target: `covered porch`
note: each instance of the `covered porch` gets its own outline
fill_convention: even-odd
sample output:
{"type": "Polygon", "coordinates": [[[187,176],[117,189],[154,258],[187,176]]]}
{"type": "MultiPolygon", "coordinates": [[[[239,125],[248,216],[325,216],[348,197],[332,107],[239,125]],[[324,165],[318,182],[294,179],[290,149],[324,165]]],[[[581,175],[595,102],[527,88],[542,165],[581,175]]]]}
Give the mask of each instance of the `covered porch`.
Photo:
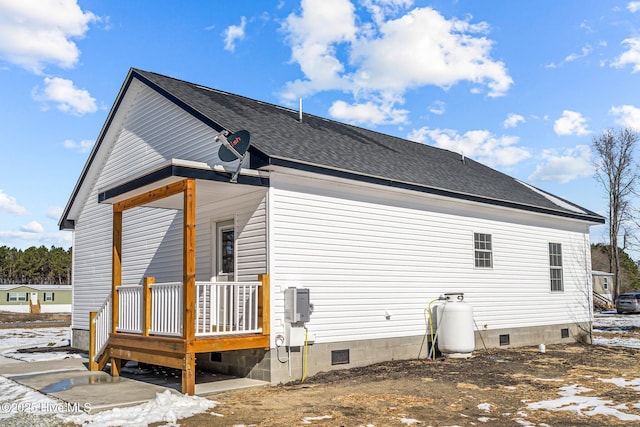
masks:
{"type": "MultiPolygon", "coordinates": [[[[215,198],[247,197],[258,190],[264,192],[265,180],[263,176],[240,176],[237,184],[229,183],[229,174],[209,168],[177,167],[173,165],[164,175],[154,172],[119,185],[100,193],[100,202],[112,204],[112,290],[98,311],[90,313],[90,370],[101,370],[110,361],[112,375],[119,376],[123,359],[174,368],[182,371],[182,392],[188,394],[195,393],[195,354],[250,349],[268,349],[270,345],[270,299],[269,276],[264,273],[224,277],[224,281],[218,281],[212,272],[209,280],[198,280],[196,268],[196,212],[215,198]],[[132,282],[129,274],[123,284],[123,212],[140,207],[180,210],[182,215],[181,236],[182,281],[156,281],[156,277],[148,276],[132,282]]],[[[129,243],[128,256],[134,256],[136,247],[129,243]]]]}

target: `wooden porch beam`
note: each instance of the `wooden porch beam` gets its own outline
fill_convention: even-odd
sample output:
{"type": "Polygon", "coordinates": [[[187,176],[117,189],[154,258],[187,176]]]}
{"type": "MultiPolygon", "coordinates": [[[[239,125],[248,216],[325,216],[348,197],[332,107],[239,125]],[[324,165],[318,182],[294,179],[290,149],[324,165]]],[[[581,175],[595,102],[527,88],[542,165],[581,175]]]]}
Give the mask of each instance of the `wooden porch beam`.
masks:
{"type": "Polygon", "coordinates": [[[168,197],[181,193],[185,190],[187,180],[181,180],[149,191],[145,193],[131,197],[131,198],[118,202],[113,205],[115,210],[122,212],[122,211],[147,204],[168,197]]]}
{"type": "Polygon", "coordinates": [[[111,347],[128,348],[143,348],[149,351],[166,353],[183,354],[187,351],[184,340],[181,338],[154,336],[145,337],[135,334],[118,333],[110,336],[110,340],[109,342],[111,347]]]}
{"type": "Polygon", "coordinates": [[[185,364],[183,355],[169,354],[159,353],[150,351],[144,348],[111,348],[110,351],[112,357],[117,357],[123,359],[130,360],[177,369],[185,369],[185,364]]]}
{"type": "Polygon", "coordinates": [[[256,334],[254,335],[232,335],[209,338],[200,338],[196,339],[192,347],[194,353],[201,353],[236,350],[255,349],[268,349],[270,344],[268,335],[256,334]]]}

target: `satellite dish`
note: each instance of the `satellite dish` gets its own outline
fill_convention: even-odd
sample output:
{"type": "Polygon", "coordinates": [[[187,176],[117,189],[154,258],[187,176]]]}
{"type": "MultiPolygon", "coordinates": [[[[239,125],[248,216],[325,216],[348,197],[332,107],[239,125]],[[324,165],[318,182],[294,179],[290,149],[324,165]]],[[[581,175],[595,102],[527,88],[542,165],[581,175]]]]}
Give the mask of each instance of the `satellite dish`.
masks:
{"type": "Polygon", "coordinates": [[[236,183],[242,166],[242,163],[245,157],[250,144],[250,133],[246,130],[241,130],[233,134],[229,135],[228,131],[223,131],[217,134],[214,141],[221,143],[218,153],[220,160],[224,162],[231,162],[237,160],[239,160],[236,170],[232,177],[230,182],[236,183]]]}
{"type": "Polygon", "coordinates": [[[231,162],[243,158],[249,147],[250,143],[250,133],[244,129],[227,136],[225,131],[220,133],[216,136],[216,141],[221,141],[222,143],[218,152],[218,157],[224,162],[231,162]]]}

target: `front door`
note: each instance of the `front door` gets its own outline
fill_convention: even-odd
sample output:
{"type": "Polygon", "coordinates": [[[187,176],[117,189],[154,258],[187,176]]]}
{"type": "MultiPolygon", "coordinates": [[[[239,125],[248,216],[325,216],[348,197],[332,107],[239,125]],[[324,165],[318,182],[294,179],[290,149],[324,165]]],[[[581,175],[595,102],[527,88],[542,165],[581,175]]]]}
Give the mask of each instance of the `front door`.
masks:
{"type": "Polygon", "coordinates": [[[234,281],[235,269],[235,233],[233,220],[230,220],[216,223],[216,281],[234,281]]]}

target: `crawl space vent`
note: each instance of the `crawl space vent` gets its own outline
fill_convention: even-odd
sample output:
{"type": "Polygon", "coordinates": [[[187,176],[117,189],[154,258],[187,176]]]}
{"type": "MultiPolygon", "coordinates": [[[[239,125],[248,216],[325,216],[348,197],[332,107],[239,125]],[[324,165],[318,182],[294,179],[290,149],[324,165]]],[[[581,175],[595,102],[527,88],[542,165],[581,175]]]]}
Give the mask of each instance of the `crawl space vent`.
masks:
{"type": "Polygon", "coordinates": [[[350,358],[349,349],[345,349],[343,350],[335,350],[331,351],[331,365],[335,365],[348,364],[350,363],[350,358]]]}
{"type": "Polygon", "coordinates": [[[499,336],[499,344],[500,346],[509,345],[510,343],[510,338],[509,334],[503,334],[499,336]]]}
{"type": "Polygon", "coordinates": [[[561,338],[569,338],[569,330],[568,328],[565,328],[561,329],[561,338]]]}

